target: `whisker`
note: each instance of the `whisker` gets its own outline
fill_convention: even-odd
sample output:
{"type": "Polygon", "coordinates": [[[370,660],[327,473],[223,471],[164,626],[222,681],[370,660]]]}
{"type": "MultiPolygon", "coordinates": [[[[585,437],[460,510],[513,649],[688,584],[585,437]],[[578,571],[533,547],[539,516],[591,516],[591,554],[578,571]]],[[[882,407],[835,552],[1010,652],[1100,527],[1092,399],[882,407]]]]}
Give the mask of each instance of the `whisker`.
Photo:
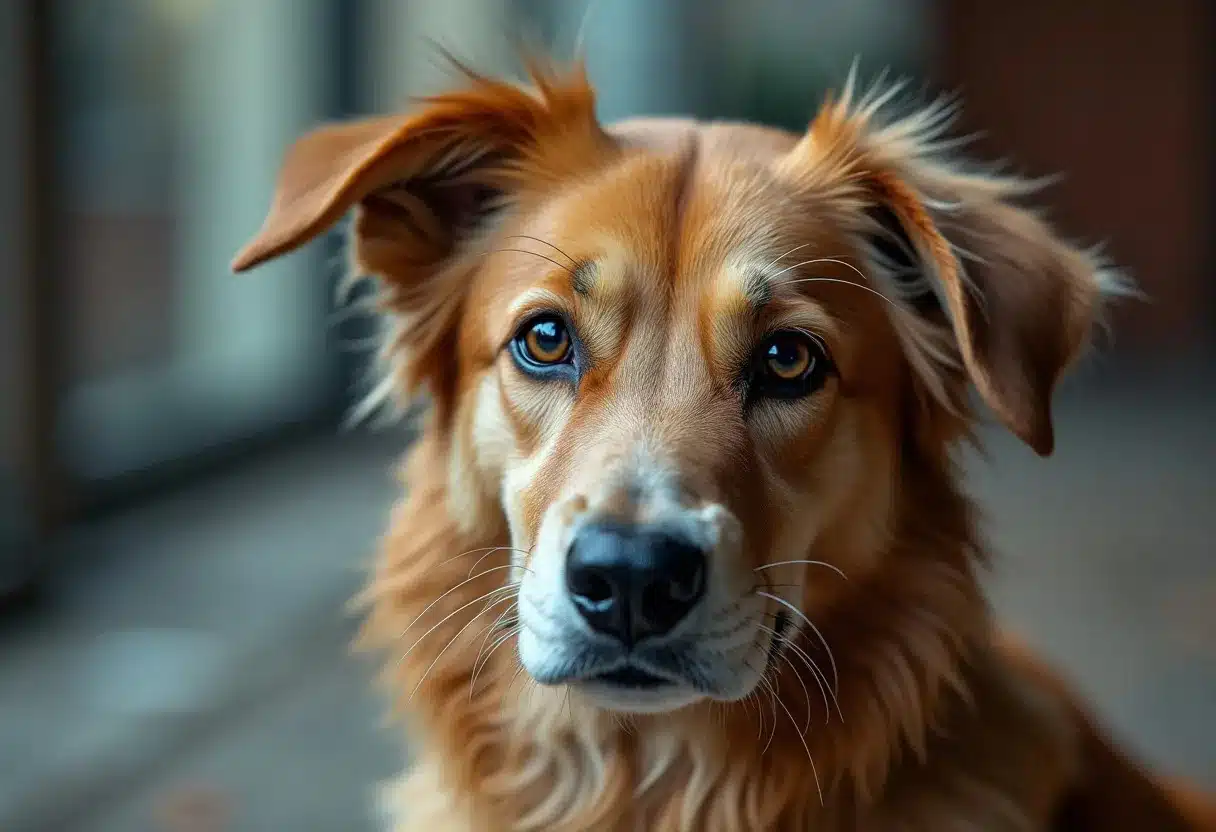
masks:
{"type": "Polygon", "coordinates": [[[509,691],[514,684],[516,680],[519,676],[525,670],[524,665],[520,661],[519,666],[509,681],[508,685],[506,690],[509,691]]]}
{"type": "MultiPolygon", "coordinates": [[[[842,723],[844,722],[843,712],[839,702],[838,695],[829,682],[826,675],[811,656],[787,634],[782,634],[782,642],[803,661],[811,672],[824,700],[825,714],[825,724],[830,723],[831,707],[826,700],[829,695],[842,723]]],[[[766,613],[766,615],[776,618],[772,613],[766,613]]]]}
{"type": "MultiPolygon", "coordinates": [[[[804,698],[807,704],[807,708],[806,725],[803,732],[809,732],[813,715],[812,708],[810,702],[810,694],[800,674],[792,661],[784,651],[780,651],[780,656],[789,666],[798,680],[804,692],[804,698]]],[[[784,639],[783,635],[779,633],[774,629],[761,624],[761,630],[767,632],[775,639],[784,641],[788,644],[789,642],[784,639]]],[[[830,715],[830,710],[827,701],[826,694],[823,694],[825,708],[830,715]]],[[[822,683],[820,683],[821,693],[822,694],[822,683]]]]}
{"type": "MultiPolygon", "coordinates": [[[[867,285],[852,282],[836,278],[822,277],[812,277],[786,281],[781,285],[792,285],[803,283],[824,282],[841,284],[858,288],[879,298],[889,305],[901,315],[915,317],[909,310],[900,305],[897,301],[867,285]]],[[[791,270],[804,266],[819,263],[830,263],[840,265],[853,271],[864,281],[869,281],[868,277],[856,266],[841,259],[824,257],[800,262],[779,271],[770,276],[772,280],[791,270]]]]}
{"type": "Polygon", "coordinates": [[[504,624],[504,620],[514,612],[518,613],[518,605],[517,601],[505,609],[484,632],[482,645],[474,662],[474,673],[471,682],[475,682],[478,667],[482,658],[482,653],[491,635],[497,630],[507,631],[513,628],[521,628],[522,624],[517,617],[509,623],[504,624]]]}
{"type": "Polygon", "coordinates": [[[452,587],[436,598],[429,604],[407,626],[401,633],[398,638],[403,638],[414,625],[432,608],[441,601],[448,595],[471,582],[483,576],[495,571],[513,568],[512,564],[503,566],[493,567],[484,571],[476,576],[469,577],[452,587]]]}
{"type": "MultiPolygon", "coordinates": [[[[808,265],[813,265],[819,263],[829,263],[839,265],[848,268],[858,275],[863,280],[867,281],[870,279],[860,269],[844,260],[831,257],[821,257],[803,261],[784,268],[767,277],[772,280],[792,270],[808,265]]],[[[787,285],[816,279],[818,278],[804,278],[784,282],[787,285]]]]}
{"type": "Polygon", "coordinates": [[[769,569],[787,565],[799,565],[797,564],[820,566],[831,570],[837,573],[843,579],[848,580],[848,576],[839,568],[832,564],[826,562],[815,560],[789,560],[763,565],[752,570],[758,572],[769,569]]]}
{"type": "MultiPolygon", "coordinates": [[[[764,733],[764,719],[761,699],[756,691],[759,686],[759,682],[743,701],[745,705],[754,701],[756,705],[758,721],[758,729],[757,740],[763,739],[764,733]]],[[[744,665],[763,680],[765,674],[757,672],[745,658],[743,661],[744,665]]]]}
{"type": "MultiPolygon", "coordinates": [[[[520,701],[527,691],[530,696],[537,684],[533,678],[524,672],[525,668],[521,661],[507,689],[514,685],[515,680],[522,674],[524,678],[515,696],[514,707],[518,710],[520,706],[520,701]]],[[[501,713],[507,713],[507,705],[505,701],[502,704],[502,709],[501,713]]],[[[532,703],[529,698],[529,705],[532,703]]]]}
{"type": "Polygon", "coordinates": [[[466,603],[447,615],[421,635],[405,652],[398,660],[397,664],[399,667],[415,648],[431,633],[453,617],[474,604],[486,600],[488,605],[485,609],[475,615],[471,621],[486,611],[489,607],[489,599],[493,596],[504,592],[508,593],[501,598],[494,600],[494,605],[512,597],[510,593],[516,589],[516,584],[508,584],[496,588],[466,603]]]}
{"type": "MultiPolygon", "coordinates": [[[[804,747],[811,765],[814,779],[821,806],[825,804],[822,789],[815,764],[804,733],[798,733],[799,738],[804,747]]],[[[793,726],[797,729],[797,725],[788,708],[783,701],[779,697],[775,697],[775,701],[779,704],[790,720],[793,726]]]]}
{"type": "Polygon", "coordinates": [[[792,285],[800,283],[826,282],[840,284],[857,288],[869,293],[879,298],[903,315],[911,315],[909,311],[900,305],[893,299],[870,287],[842,279],[823,277],[813,277],[788,281],[785,285],[792,285]]]}
{"type": "Polygon", "coordinates": [[[547,246],[568,259],[573,267],[577,268],[579,265],[579,261],[572,257],[562,249],[548,241],[534,236],[523,234],[510,235],[504,239],[526,239],[534,241],[547,246]]]}
{"type": "MultiPolygon", "coordinates": [[[[518,710],[520,701],[525,691],[530,691],[532,686],[536,684],[532,678],[524,673],[525,669],[523,662],[517,662],[518,666],[515,672],[512,676],[504,693],[509,693],[520,675],[524,674],[524,682],[520,687],[515,697],[514,706],[518,710]]],[[[505,695],[502,704],[502,713],[506,713],[507,705],[505,695]]]]}
{"type": "Polygon", "coordinates": [[[474,549],[446,558],[437,565],[442,566],[464,557],[474,554],[485,552],[492,553],[500,551],[511,551],[526,554],[530,554],[530,550],[523,550],[508,546],[491,546],[474,549]]]}
{"type": "Polygon", "coordinates": [[[810,246],[813,243],[803,243],[780,255],[765,267],[763,271],[766,272],[787,256],[810,246]]]}
{"type": "MultiPolygon", "coordinates": [[[[495,630],[512,611],[512,609],[517,609],[517,604],[513,606],[509,604],[498,617],[485,630],[481,646],[474,662],[474,671],[470,680],[470,687],[469,700],[472,701],[475,689],[475,685],[476,679],[479,674],[478,666],[490,636],[495,630]]],[[[486,657],[488,662],[488,653],[486,657]]]]}
{"type": "Polygon", "coordinates": [[[519,634],[522,625],[518,625],[509,629],[503,634],[498,637],[485,655],[484,662],[478,667],[475,663],[473,676],[470,683],[470,701],[471,701],[475,683],[477,677],[489,663],[492,655],[500,646],[519,634]]]}
{"type": "MultiPolygon", "coordinates": [[[[780,651],[780,656],[793,673],[799,682],[804,694],[804,698],[807,704],[806,722],[802,732],[805,734],[810,732],[813,713],[809,691],[793,659],[784,651],[780,651]]],[[[824,691],[823,683],[817,678],[814,666],[808,665],[812,671],[812,676],[815,677],[822,696],[824,691]]],[[[825,725],[830,721],[830,710],[825,697],[824,702],[826,716],[825,725]]]]}
{"type": "Polygon", "coordinates": [[[545,260],[562,269],[573,276],[576,276],[574,270],[567,266],[545,255],[525,249],[509,248],[500,248],[490,252],[487,254],[500,253],[524,253],[532,255],[545,260]]]}
{"type": "Polygon", "coordinates": [[[832,707],[834,705],[840,721],[844,722],[843,713],[835,687],[829,682],[826,675],[815,660],[800,645],[788,640],[790,636],[784,636],[789,650],[801,659],[810,670],[823,699],[825,711],[825,725],[830,723],[832,707]],[[831,703],[827,702],[830,697],[831,703]]]}
{"type": "Polygon", "coordinates": [[[761,681],[766,689],[769,693],[770,712],[772,717],[772,722],[768,738],[765,747],[762,751],[762,756],[767,751],[775,737],[778,722],[776,710],[776,702],[778,698],[778,693],[772,679],[768,678],[767,670],[765,675],[761,677],[761,681]]]}
{"type": "MultiPolygon", "coordinates": [[[[407,699],[407,704],[411,702],[418,691],[424,683],[427,677],[448,649],[459,640],[459,638],[469,626],[471,626],[475,620],[493,606],[489,605],[476,614],[467,622],[457,632],[439,652],[424,672],[407,699]]],[[[501,600],[494,602],[498,604],[501,600]]]]}
{"type": "Polygon", "coordinates": [[[829,645],[818,627],[811,621],[807,615],[790,602],[776,595],[762,591],[757,594],[775,601],[781,604],[800,617],[818,637],[827,653],[833,673],[833,687],[839,687],[839,677],[837,665],[829,645]]]}
{"type": "Polygon", "coordinates": [[[526,550],[510,547],[497,547],[482,555],[477,560],[469,570],[468,577],[472,577],[475,570],[485,559],[499,551],[505,550],[531,557],[532,549],[530,548],[526,550]]]}

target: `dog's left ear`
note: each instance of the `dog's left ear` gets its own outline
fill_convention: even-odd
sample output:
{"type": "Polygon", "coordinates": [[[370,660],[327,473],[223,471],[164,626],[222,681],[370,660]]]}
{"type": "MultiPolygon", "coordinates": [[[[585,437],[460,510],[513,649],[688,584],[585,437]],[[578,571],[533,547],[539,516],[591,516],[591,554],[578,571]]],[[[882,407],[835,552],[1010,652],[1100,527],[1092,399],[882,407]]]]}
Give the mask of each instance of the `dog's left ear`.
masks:
{"type": "Polygon", "coordinates": [[[943,127],[942,112],[927,111],[880,128],[871,124],[883,96],[872,95],[854,103],[846,97],[825,105],[792,155],[802,177],[844,194],[866,226],[858,231],[908,259],[902,265],[931,290],[952,327],[960,361],[974,387],[1003,424],[1042,456],[1051,454],[1054,444],[1051,403],[1056,383],[1085,347],[1098,312],[1103,291],[1119,285],[1094,254],[1065,242],[1039,216],[1015,202],[1033,190],[1023,182],[968,173],[942,161],[932,152],[943,127]]]}

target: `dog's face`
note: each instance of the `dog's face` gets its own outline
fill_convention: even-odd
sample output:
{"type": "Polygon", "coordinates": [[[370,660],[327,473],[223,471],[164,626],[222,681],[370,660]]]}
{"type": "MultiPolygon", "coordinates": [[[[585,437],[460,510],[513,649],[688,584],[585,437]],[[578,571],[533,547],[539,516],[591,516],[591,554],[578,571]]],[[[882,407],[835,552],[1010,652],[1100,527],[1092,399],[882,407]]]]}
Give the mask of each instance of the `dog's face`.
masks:
{"type": "Polygon", "coordinates": [[[484,367],[472,391],[471,456],[494,469],[520,569],[520,655],[529,673],[541,683],[573,683],[608,708],[665,710],[704,696],[732,700],[750,693],[794,615],[781,601],[803,608],[802,575],[838,590],[839,575],[790,562],[806,558],[817,536],[834,517],[864,501],[862,534],[879,534],[894,464],[899,348],[880,301],[857,287],[858,250],[797,185],[772,168],[777,148],[749,157],[732,142],[774,142],[737,127],[703,133],[675,127],[660,148],[628,153],[576,184],[558,189],[539,211],[521,217],[503,250],[491,254],[470,300],[462,341],[475,341],[484,367]]]}
{"type": "Polygon", "coordinates": [[[943,455],[967,427],[963,384],[972,381],[1001,420],[1043,454],[1051,450],[1050,390],[1085,338],[1099,284],[1094,263],[1009,202],[1012,185],[958,173],[929,159],[922,144],[936,128],[932,114],[884,128],[872,127],[876,99],[829,104],[802,139],[752,127],[648,122],[604,130],[595,122],[590,92],[579,75],[564,82],[541,77],[537,96],[489,81],[438,100],[417,117],[327,128],[302,141],[289,158],[268,225],[237,262],[242,269],[301,243],[358,203],[354,252],[360,268],[383,277],[401,326],[395,352],[404,386],[426,385],[434,398],[435,423],[449,444],[451,510],[474,526],[490,511],[507,520],[518,595],[519,653],[524,669],[541,684],[573,686],[604,709],[663,712],[701,699],[738,700],[755,690],[772,660],[848,591],[848,584],[881,569],[908,455],[943,455]]]}

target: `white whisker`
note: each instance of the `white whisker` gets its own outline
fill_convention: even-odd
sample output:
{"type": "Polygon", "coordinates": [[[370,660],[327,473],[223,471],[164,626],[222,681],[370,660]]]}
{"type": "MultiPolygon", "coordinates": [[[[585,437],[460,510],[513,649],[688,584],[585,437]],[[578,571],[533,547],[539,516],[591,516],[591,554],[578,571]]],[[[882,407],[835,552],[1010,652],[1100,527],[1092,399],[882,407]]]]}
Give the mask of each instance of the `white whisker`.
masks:
{"type": "MultiPolygon", "coordinates": [[[[811,656],[786,634],[782,634],[780,638],[787,648],[801,659],[811,672],[814,679],[820,691],[825,710],[825,724],[830,723],[831,705],[828,701],[830,697],[842,722],[844,721],[843,715],[836,692],[828,681],[826,675],[811,656]]],[[[759,625],[763,628],[773,631],[765,625],[759,625]]]]}
{"type": "Polygon", "coordinates": [[[765,267],[764,270],[766,272],[787,256],[810,246],[812,243],[805,243],[800,245],[799,245],[780,255],[765,267]]]}
{"type": "Polygon", "coordinates": [[[839,676],[835,660],[829,645],[817,626],[800,610],[790,602],[773,594],[760,591],[756,595],[773,600],[783,605],[805,622],[817,636],[824,647],[829,659],[833,673],[833,688],[839,687],[839,676]]]}
{"type": "Polygon", "coordinates": [[[450,588],[432,601],[407,626],[401,633],[398,638],[403,638],[414,625],[432,608],[448,595],[471,582],[489,573],[500,570],[514,568],[510,565],[493,567],[463,581],[450,588]]]}
{"type": "MultiPolygon", "coordinates": [[[[809,732],[813,714],[810,702],[810,694],[800,674],[784,651],[780,651],[780,656],[789,666],[798,680],[804,692],[804,698],[807,703],[807,708],[806,725],[803,732],[809,732]]],[[[783,636],[774,629],[761,624],[760,629],[765,632],[769,633],[772,638],[776,640],[783,640],[783,636]]],[[[824,699],[825,709],[827,706],[826,695],[824,695],[824,699]]],[[[822,689],[822,683],[820,685],[822,689]]]]}
{"type": "MultiPolygon", "coordinates": [[[[513,610],[518,611],[517,603],[505,608],[490,626],[486,629],[482,640],[482,644],[476,657],[473,665],[474,669],[470,682],[470,691],[469,698],[472,702],[475,690],[475,684],[479,671],[478,667],[480,663],[490,636],[503,621],[513,610]]],[[[486,656],[488,664],[488,653],[486,656]]],[[[480,666],[484,669],[484,664],[480,666]]]]}
{"type": "MultiPolygon", "coordinates": [[[[764,724],[762,707],[759,696],[754,687],[750,693],[742,700],[745,708],[754,701],[757,707],[758,723],[758,729],[757,740],[762,739],[764,734],[763,728],[764,724]]],[[[763,679],[763,674],[755,670],[745,658],[742,663],[750,670],[758,675],[760,679],[763,679]]]]}
{"type": "Polygon", "coordinates": [[[778,699],[778,694],[772,682],[768,677],[767,674],[761,676],[761,682],[769,694],[770,710],[772,717],[772,723],[767,741],[761,753],[766,753],[775,737],[777,725],[776,700],[778,699]]]}
{"type": "Polygon", "coordinates": [[[908,310],[899,305],[897,301],[870,287],[843,279],[823,277],[814,277],[812,278],[804,278],[788,281],[783,285],[792,285],[802,283],[814,283],[821,282],[839,284],[857,288],[879,298],[901,314],[911,314],[908,310]]]}
{"type": "Polygon", "coordinates": [[[844,579],[848,581],[848,576],[839,568],[829,563],[816,560],[789,560],[763,565],[753,570],[757,572],[786,565],[799,565],[797,564],[820,566],[827,568],[835,572],[844,579]]]}
{"type": "Polygon", "coordinates": [[[513,637],[520,633],[522,625],[516,625],[510,628],[497,638],[486,654],[484,660],[480,666],[475,665],[473,675],[470,682],[470,702],[472,699],[475,683],[477,677],[485,668],[489,664],[492,654],[504,643],[508,641],[513,637]]]}
{"type": "MultiPolygon", "coordinates": [[[[532,551],[531,549],[526,550],[509,547],[497,547],[487,552],[477,559],[469,570],[468,577],[472,577],[477,567],[488,557],[499,551],[509,551],[523,555],[530,556],[532,551]]],[[[521,566],[520,568],[526,568],[521,566]]]]}
{"type": "MultiPolygon", "coordinates": [[[[821,806],[825,805],[822,789],[815,764],[808,744],[804,734],[798,733],[799,738],[804,747],[811,765],[814,778],[821,806]]],[[[774,699],[781,707],[790,719],[793,726],[797,729],[797,725],[789,710],[780,698],[775,696],[774,699]]]]}
{"type": "MultiPolygon", "coordinates": [[[[449,648],[454,644],[469,626],[480,616],[493,606],[489,605],[476,614],[467,622],[457,632],[439,652],[431,663],[424,672],[407,699],[407,704],[411,702],[425,681],[426,678],[449,648]]],[[[494,603],[500,603],[502,599],[494,603]]]]}
{"type": "Polygon", "coordinates": [[[447,615],[421,635],[405,652],[398,660],[397,664],[399,667],[418,645],[432,632],[454,616],[471,606],[483,600],[487,600],[487,607],[475,615],[471,621],[486,611],[491,606],[488,601],[491,597],[504,592],[508,593],[501,598],[495,599],[492,605],[497,605],[502,600],[511,598],[510,592],[516,589],[517,584],[508,584],[496,588],[466,603],[447,615]]]}
{"type": "Polygon", "coordinates": [[[437,565],[442,566],[459,559],[473,554],[485,552],[491,554],[498,551],[513,551],[525,554],[530,554],[530,552],[512,547],[508,546],[493,546],[489,547],[483,547],[474,549],[446,558],[437,565]]]}
{"type": "MultiPolygon", "coordinates": [[[[822,257],[800,262],[787,267],[769,276],[769,279],[774,279],[790,271],[807,265],[811,265],[819,263],[830,263],[846,267],[858,275],[863,281],[869,278],[856,266],[838,258],[822,257]]],[[[794,280],[786,282],[789,284],[803,282],[800,280],[794,280]]]]}

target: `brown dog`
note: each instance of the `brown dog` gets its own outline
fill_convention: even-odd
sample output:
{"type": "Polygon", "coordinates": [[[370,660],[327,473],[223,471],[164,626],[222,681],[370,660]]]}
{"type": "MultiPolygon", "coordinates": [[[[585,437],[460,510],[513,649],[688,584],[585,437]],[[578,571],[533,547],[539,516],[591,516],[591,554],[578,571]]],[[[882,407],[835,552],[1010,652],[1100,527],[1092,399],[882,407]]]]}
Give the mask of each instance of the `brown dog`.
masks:
{"type": "Polygon", "coordinates": [[[751,125],[649,120],[601,127],[584,73],[534,70],[531,90],[469,74],[467,88],[432,99],[416,114],[321,127],[289,151],[267,223],[233,264],[243,271],[319,236],[354,207],[353,258],[359,272],[379,276],[396,331],[389,350],[399,391],[427,391],[432,405],[405,472],[408,487],[369,589],[368,643],[389,651],[388,674],[418,750],[411,770],[389,793],[400,830],[1216,830],[1215,824],[1118,754],[1053,676],[998,642],[975,575],[984,555],[951,452],[970,435],[969,384],[1008,428],[1042,455],[1053,450],[1050,402],[1057,379],[1084,347],[1106,290],[1117,287],[1096,257],[1063,241],[1017,201],[1031,190],[1019,182],[969,172],[941,157],[948,107],[933,106],[903,120],[882,121],[889,94],[845,92],[824,105],[802,137],[751,125]]]}

